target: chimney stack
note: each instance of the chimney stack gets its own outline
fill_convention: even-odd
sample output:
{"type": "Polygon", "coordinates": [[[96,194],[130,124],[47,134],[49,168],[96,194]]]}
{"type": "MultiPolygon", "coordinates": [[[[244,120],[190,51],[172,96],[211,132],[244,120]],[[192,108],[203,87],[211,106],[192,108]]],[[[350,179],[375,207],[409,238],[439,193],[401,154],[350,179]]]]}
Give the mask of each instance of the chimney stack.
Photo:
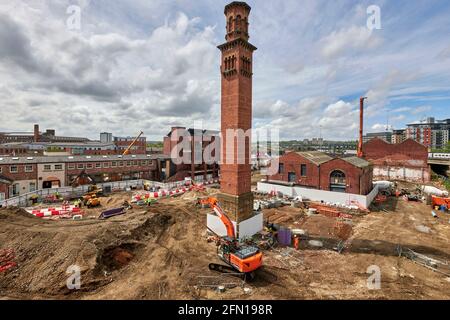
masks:
{"type": "Polygon", "coordinates": [[[40,125],[36,124],[34,126],[34,142],[39,142],[39,126],[40,125]]]}
{"type": "Polygon", "coordinates": [[[364,117],[364,100],[368,99],[366,98],[368,97],[361,97],[360,100],[360,119],[359,138],[358,147],[357,156],[361,158],[363,157],[363,137],[364,117]]]}

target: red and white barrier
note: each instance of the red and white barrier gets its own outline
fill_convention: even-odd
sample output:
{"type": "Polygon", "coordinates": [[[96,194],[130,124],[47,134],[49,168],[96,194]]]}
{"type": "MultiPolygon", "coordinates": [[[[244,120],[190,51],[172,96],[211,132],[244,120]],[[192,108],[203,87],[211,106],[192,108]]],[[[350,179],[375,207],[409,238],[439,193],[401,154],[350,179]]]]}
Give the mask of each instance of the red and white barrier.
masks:
{"type": "Polygon", "coordinates": [[[25,210],[29,213],[39,218],[48,218],[53,216],[70,215],[75,214],[79,214],[81,213],[81,209],[72,205],[63,205],[65,206],[54,208],[50,208],[34,209],[25,210]]]}

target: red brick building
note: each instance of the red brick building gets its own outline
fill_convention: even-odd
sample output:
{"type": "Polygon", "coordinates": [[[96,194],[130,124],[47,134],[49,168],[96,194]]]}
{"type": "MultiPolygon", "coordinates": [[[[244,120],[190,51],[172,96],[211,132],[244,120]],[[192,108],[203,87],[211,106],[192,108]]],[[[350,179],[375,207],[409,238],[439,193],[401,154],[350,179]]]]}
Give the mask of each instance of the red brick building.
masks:
{"type": "Polygon", "coordinates": [[[342,192],[354,194],[367,195],[372,191],[373,187],[372,181],[373,171],[372,165],[367,161],[356,157],[338,158],[333,158],[324,153],[316,151],[307,151],[305,152],[291,152],[279,158],[279,168],[278,173],[268,177],[269,181],[275,182],[290,183],[297,186],[329,191],[342,192]]]}
{"type": "MultiPolygon", "coordinates": [[[[122,154],[131,144],[136,138],[137,137],[114,137],[113,139],[116,146],[116,149],[118,153],[122,154]]],[[[146,137],[140,137],[136,142],[131,148],[130,150],[130,154],[146,154],[147,144],[146,137]]]]}
{"type": "Polygon", "coordinates": [[[428,162],[428,148],[424,145],[411,139],[408,139],[401,143],[397,144],[388,143],[380,139],[374,139],[371,140],[363,145],[363,154],[365,159],[373,163],[374,167],[374,177],[379,180],[395,180],[426,183],[430,181],[431,177],[431,171],[428,162]]]}
{"type": "MultiPolygon", "coordinates": [[[[181,143],[184,138],[188,139],[188,148],[179,151],[179,157],[188,159],[187,163],[175,164],[174,159],[167,162],[165,170],[165,180],[169,182],[174,181],[181,181],[188,177],[194,180],[197,176],[202,176],[205,181],[209,175],[211,178],[218,178],[219,172],[218,159],[213,162],[205,161],[204,155],[208,147],[216,145],[217,150],[220,145],[219,141],[220,137],[218,131],[194,129],[187,129],[184,127],[172,127],[168,135],[164,137],[163,154],[169,158],[172,156],[172,151],[176,149],[177,144],[181,143]]],[[[211,158],[216,158],[215,150],[210,153],[211,158]]]]}
{"type": "Polygon", "coordinates": [[[0,199],[5,199],[34,191],[38,189],[71,186],[75,179],[82,174],[86,174],[90,177],[97,183],[128,180],[145,179],[156,181],[160,181],[162,170],[167,158],[161,155],[129,155],[125,156],[115,155],[110,156],[65,156],[43,157],[0,157],[0,199]]]}

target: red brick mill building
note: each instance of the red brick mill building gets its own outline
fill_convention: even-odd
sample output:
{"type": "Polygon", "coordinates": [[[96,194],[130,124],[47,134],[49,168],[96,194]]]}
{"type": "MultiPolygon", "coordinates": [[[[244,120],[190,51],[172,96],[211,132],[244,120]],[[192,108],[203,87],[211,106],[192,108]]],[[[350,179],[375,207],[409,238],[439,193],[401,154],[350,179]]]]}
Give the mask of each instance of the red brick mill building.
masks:
{"type": "Polygon", "coordinates": [[[289,183],[298,186],[321,190],[363,195],[369,194],[373,188],[373,166],[367,161],[357,157],[334,158],[324,153],[316,151],[307,151],[305,152],[291,152],[284,155],[279,158],[279,167],[277,173],[268,177],[269,182],[288,184],[289,183]]]}

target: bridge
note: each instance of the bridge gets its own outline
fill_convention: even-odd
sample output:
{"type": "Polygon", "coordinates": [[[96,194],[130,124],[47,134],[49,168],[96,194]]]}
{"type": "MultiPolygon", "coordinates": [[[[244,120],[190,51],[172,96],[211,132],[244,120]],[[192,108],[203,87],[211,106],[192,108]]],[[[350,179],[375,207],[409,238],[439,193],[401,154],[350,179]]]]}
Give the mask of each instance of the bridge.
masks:
{"type": "Polygon", "coordinates": [[[439,174],[450,176],[450,153],[430,153],[429,156],[428,163],[432,168],[433,171],[439,174]]]}

